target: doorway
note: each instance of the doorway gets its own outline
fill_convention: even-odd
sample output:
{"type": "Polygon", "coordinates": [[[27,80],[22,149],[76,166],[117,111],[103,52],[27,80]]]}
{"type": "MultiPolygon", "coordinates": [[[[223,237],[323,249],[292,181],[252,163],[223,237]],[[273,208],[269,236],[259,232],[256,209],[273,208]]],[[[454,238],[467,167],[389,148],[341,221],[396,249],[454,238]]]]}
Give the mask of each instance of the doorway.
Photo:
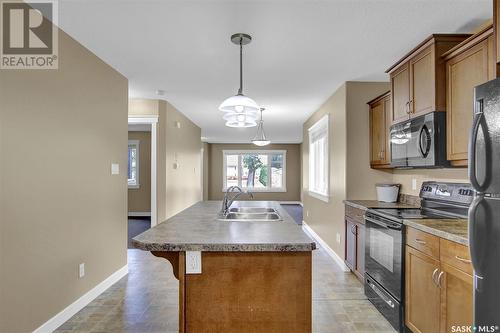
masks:
{"type": "Polygon", "coordinates": [[[129,117],[128,124],[128,161],[127,165],[128,183],[128,247],[131,248],[131,239],[157,224],[156,166],[157,144],[156,129],[157,121],[157,117],[149,117],[145,118],[129,117]]]}

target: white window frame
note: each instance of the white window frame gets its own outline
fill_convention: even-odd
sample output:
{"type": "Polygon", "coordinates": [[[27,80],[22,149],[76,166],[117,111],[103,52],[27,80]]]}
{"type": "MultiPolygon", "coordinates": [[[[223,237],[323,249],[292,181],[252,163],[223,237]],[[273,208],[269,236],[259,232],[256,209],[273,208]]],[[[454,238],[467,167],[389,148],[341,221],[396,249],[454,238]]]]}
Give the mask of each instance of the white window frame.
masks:
{"type": "MultiPolygon", "coordinates": [[[[238,164],[239,170],[238,175],[238,186],[242,187],[242,181],[241,177],[242,173],[242,165],[241,156],[247,154],[258,154],[262,155],[283,154],[282,188],[274,188],[270,187],[264,188],[254,188],[249,191],[254,192],[262,192],[271,193],[286,192],[286,180],[287,176],[286,171],[286,150],[223,150],[223,185],[222,192],[226,192],[227,188],[227,155],[238,155],[238,164]]],[[[272,184],[271,177],[271,163],[269,162],[267,167],[268,169],[269,180],[269,184],[272,184]]]]}
{"type": "MultiPolygon", "coordinates": [[[[136,189],[140,188],[139,178],[140,176],[140,172],[139,168],[140,164],[140,140],[128,140],[128,146],[132,146],[131,145],[136,147],[136,152],[137,156],[136,161],[137,161],[136,172],[136,182],[137,183],[133,184],[128,183],[128,188],[131,189],[136,189]]],[[[127,177],[128,175],[128,163],[129,161],[127,159],[127,177]]],[[[128,159],[128,155],[127,153],[127,157],[128,159]]]]}
{"type": "Polygon", "coordinates": [[[325,202],[329,202],[330,195],[329,188],[330,153],[329,152],[329,114],[324,116],[308,129],[309,145],[309,180],[308,189],[309,195],[325,202]],[[313,159],[314,155],[312,151],[313,144],[317,141],[317,137],[326,137],[325,144],[324,161],[323,166],[316,166],[313,159]],[[316,173],[313,171],[322,167],[326,179],[324,180],[326,188],[322,190],[313,187],[316,182],[314,178],[316,173]],[[316,137],[316,140],[312,139],[316,137]]]}

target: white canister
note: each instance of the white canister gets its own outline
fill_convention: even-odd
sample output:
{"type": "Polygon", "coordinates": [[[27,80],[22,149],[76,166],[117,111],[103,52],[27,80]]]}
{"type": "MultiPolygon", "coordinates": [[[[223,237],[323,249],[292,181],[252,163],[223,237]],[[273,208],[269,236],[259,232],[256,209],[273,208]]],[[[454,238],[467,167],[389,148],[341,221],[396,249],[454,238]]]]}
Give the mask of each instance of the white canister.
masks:
{"type": "Polygon", "coordinates": [[[376,184],[377,193],[377,197],[378,201],[383,202],[397,202],[400,188],[400,184],[388,183],[383,183],[379,184],[376,184]]]}

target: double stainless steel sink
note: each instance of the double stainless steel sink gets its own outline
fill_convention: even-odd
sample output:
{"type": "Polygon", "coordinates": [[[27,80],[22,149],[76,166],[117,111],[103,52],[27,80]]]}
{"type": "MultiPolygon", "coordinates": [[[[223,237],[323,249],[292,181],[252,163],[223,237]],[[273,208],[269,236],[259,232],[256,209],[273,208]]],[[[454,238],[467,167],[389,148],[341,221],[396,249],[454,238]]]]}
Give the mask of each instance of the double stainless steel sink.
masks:
{"type": "Polygon", "coordinates": [[[278,213],[276,209],[272,208],[262,207],[236,207],[234,208],[230,208],[228,213],[224,216],[220,216],[219,220],[225,221],[238,222],[249,222],[256,221],[261,222],[282,221],[281,217],[278,213]]]}

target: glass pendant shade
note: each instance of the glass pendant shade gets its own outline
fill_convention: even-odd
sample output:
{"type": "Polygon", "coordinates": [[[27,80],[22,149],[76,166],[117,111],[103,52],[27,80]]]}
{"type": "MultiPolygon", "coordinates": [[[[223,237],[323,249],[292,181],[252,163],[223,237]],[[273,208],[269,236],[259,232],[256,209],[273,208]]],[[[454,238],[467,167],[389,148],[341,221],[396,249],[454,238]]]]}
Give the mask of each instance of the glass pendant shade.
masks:
{"type": "Polygon", "coordinates": [[[270,140],[267,139],[265,134],[263,126],[262,113],[263,109],[261,109],[261,117],[258,126],[256,136],[253,138],[252,143],[258,146],[265,146],[269,144],[270,144],[270,140]]]}
{"type": "Polygon", "coordinates": [[[257,115],[254,113],[246,113],[242,112],[236,113],[229,113],[229,112],[224,114],[223,119],[226,120],[226,126],[231,127],[252,127],[257,126],[257,121],[256,123],[257,115]]]}
{"type": "Polygon", "coordinates": [[[252,112],[256,114],[259,110],[259,107],[256,102],[252,99],[242,94],[237,94],[239,95],[232,96],[223,101],[219,107],[219,110],[225,112],[241,113],[242,112],[252,112]]]}

